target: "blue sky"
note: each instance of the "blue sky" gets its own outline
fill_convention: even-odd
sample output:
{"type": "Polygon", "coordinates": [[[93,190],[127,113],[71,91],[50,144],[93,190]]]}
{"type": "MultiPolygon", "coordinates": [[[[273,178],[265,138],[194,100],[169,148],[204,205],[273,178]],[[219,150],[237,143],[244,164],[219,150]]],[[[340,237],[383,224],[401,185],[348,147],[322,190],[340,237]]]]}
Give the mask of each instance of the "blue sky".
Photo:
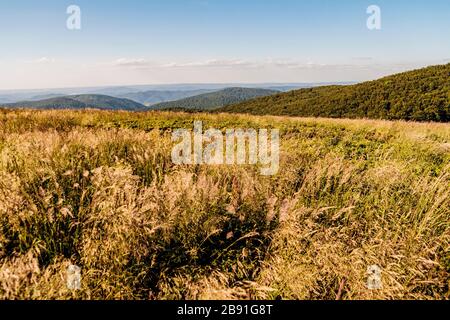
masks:
{"type": "Polygon", "coordinates": [[[426,65],[450,62],[450,0],[308,0],[112,0],[39,0],[25,0],[9,1],[1,0],[0,5],[0,42],[3,48],[0,52],[0,89],[106,85],[201,82],[287,82],[360,81],[376,78],[383,75],[426,65]],[[382,30],[370,30],[366,27],[367,7],[374,4],[381,8],[382,30]],[[82,30],[68,30],[66,8],[73,3],[81,8],[82,30]]]}

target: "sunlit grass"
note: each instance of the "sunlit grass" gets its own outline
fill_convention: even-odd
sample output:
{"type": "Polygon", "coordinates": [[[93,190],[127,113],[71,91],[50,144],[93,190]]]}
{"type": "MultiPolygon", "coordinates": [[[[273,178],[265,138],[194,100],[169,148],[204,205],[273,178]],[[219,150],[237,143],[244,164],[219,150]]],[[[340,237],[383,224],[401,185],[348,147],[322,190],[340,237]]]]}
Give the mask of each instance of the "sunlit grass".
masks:
{"type": "Polygon", "coordinates": [[[449,299],[450,246],[450,124],[396,122],[364,120],[265,117],[219,114],[193,114],[154,112],[141,113],[86,111],[51,111],[1,110],[0,115],[0,298],[33,299],[273,299],[392,299],[449,299]],[[257,168],[250,166],[174,166],[171,161],[171,131],[178,127],[192,128],[194,120],[204,120],[204,128],[280,128],[282,138],[279,174],[272,177],[261,176],[257,168]],[[66,268],[71,262],[82,267],[82,289],[73,293],[65,287],[66,268]],[[366,288],[367,266],[377,263],[382,269],[383,290],[371,291],[366,288]]]}

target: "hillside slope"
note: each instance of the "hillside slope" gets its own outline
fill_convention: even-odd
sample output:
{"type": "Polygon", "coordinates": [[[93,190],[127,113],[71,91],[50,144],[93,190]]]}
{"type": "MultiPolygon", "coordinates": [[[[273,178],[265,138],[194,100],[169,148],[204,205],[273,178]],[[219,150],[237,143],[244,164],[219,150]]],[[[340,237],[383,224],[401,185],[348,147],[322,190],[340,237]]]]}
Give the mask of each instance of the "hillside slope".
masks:
{"type": "Polygon", "coordinates": [[[129,99],[143,104],[147,106],[151,106],[160,103],[168,102],[173,101],[211,92],[215,90],[199,89],[197,90],[152,90],[137,92],[132,92],[124,94],[118,95],[117,97],[129,99]]]}
{"type": "Polygon", "coordinates": [[[352,118],[399,119],[421,121],[435,121],[446,122],[450,120],[450,64],[447,64],[411,71],[390,76],[377,80],[349,86],[328,86],[298,90],[260,98],[221,108],[217,111],[225,112],[297,116],[317,117],[352,118]]]}
{"type": "Polygon", "coordinates": [[[267,96],[279,93],[279,91],[266,89],[233,87],[210,93],[203,94],[171,102],[161,103],[154,105],[151,109],[194,109],[211,110],[259,97],[267,96]]]}
{"type": "Polygon", "coordinates": [[[59,97],[35,101],[26,101],[3,105],[4,107],[13,108],[49,109],[80,109],[91,108],[105,110],[128,110],[132,111],[145,109],[144,105],[128,99],[119,98],[103,95],[95,95],[88,94],[84,95],[78,95],[59,97]]]}

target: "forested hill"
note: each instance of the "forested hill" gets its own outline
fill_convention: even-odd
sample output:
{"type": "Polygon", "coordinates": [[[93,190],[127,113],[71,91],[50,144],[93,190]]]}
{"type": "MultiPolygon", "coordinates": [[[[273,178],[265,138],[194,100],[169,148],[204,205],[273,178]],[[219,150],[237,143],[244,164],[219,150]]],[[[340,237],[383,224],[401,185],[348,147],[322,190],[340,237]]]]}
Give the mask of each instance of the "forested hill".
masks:
{"type": "Polygon", "coordinates": [[[48,109],[81,109],[90,108],[108,110],[125,110],[136,111],[145,110],[146,106],[131,100],[103,95],[91,94],[86,94],[84,95],[75,95],[59,97],[35,101],[26,101],[10,104],[5,104],[1,107],[14,108],[48,109]]]}
{"type": "Polygon", "coordinates": [[[421,121],[433,121],[446,122],[450,121],[450,64],[429,67],[390,76],[378,80],[347,86],[330,86],[302,89],[270,96],[254,99],[241,103],[221,108],[217,111],[240,113],[300,116],[311,117],[356,118],[397,119],[421,121]]]}
{"type": "Polygon", "coordinates": [[[249,88],[233,87],[210,93],[207,93],[175,101],[162,103],[152,106],[152,109],[186,109],[207,110],[211,110],[225,106],[241,102],[258,97],[273,95],[280,92],[274,90],[255,88],[249,88]]]}

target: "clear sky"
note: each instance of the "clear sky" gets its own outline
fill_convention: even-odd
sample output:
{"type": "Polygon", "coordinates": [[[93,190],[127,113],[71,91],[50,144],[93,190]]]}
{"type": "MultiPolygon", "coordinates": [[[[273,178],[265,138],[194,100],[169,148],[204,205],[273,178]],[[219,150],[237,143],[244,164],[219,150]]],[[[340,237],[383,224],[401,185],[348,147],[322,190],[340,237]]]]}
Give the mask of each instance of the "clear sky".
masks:
{"type": "Polygon", "coordinates": [[[43,88],[137,84],[181,83],[296,82],[361,81],[421,66],[450,62],[450,0],[202,0],[16,0],[12,1],[0,0],[0,89],[43,88]],[[70,30],[66,28],[67,7],[73,4],[81,8],[81,30],[70,30]],[[368,18],[367,7],[373,4],[381,8],[381,30],[368,30],[366,23],[368,18]]]}

